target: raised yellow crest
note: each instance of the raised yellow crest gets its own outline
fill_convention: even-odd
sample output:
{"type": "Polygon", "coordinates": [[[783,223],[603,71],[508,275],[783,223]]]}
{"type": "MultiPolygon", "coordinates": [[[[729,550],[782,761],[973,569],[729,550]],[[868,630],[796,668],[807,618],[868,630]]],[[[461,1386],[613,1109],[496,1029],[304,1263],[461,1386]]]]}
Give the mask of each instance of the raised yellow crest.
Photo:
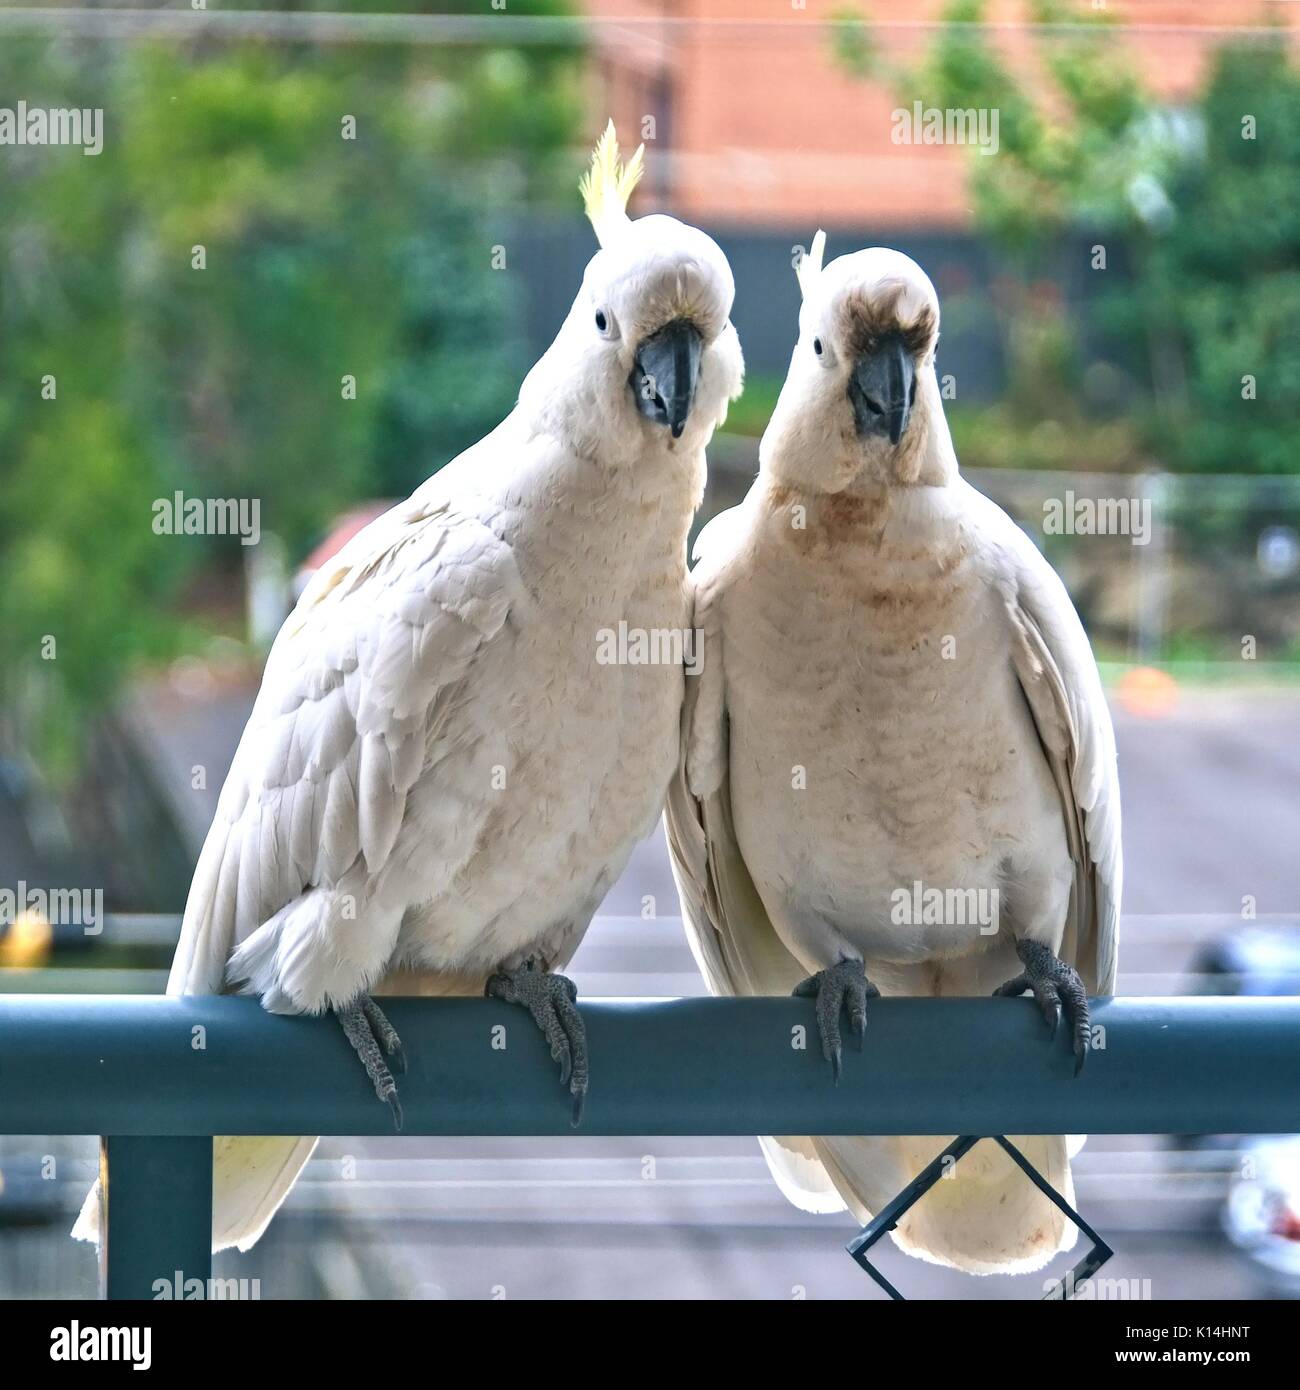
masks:
{"type": "Polygon", "coordinates": [[[820,276],[823,266],[826,241],[826,233],[819,228],[813,239],[811,248],[800,257],[795,267],[796,274],[801,290],[802,298],[807,299],[817,278],[820,276]]]}
{"type": "Polygon", "coordinates": [[[607,246],[630,221],[626,212],[627,204],[644,171],[644,145],[639,146],[630,160],[622,165],[614,124],[612,118],[594,149],[590,170],[581,178],[579,186],[586,213],[602,246],[607,246]]]}

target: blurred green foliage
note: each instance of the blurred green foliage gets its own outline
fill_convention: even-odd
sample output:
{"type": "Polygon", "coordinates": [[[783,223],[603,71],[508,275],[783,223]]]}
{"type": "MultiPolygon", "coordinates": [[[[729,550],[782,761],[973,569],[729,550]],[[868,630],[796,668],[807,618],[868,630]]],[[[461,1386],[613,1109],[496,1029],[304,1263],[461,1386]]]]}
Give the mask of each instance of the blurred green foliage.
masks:
{"type": "Polygon", "coordinates": [[[1146,90],[1110,13],[1039,0],[1030,5],[1033,62],[1007,63],[997,32],[986,28],[987,0],[952,0],[934,39],[915,64],[891,64],[865,26],[842,29],[835,46],[847,71],[888,84],[902,102],[945,108],[985,108],[999,112],[999,152],[966,163],[978,224],[1002,252],[1003,276],[981,296],[1002,330],[1008,387],[1004,399],[990,407],[955,405],[950,415],[959,451],[967,462],[991,465],[1265,473],[1300,472],[1295,443],[1300,407],[1300,73],[1290,59],[1285,34],[1226,45],[1217,55],[1204,90],[1190,110],[1165,107],[1146,90]],[[1058,288],[1082,275],[1087,289],[1083,315],[1058,288]],[[1091,242],[1106,249],[1105,269],[1094,267],[1091,242]]]}
{"type": "Polygon", "coordinates": [[[740,435],[757,439],[761,437],[772,415],[784,381],[783,377],[752,372],[746,370],[743,393],[729,405],[726,419],[722,427],[722,433],[740,435]]]}
{"type": "Polygon", "coordinates": [[[1300,427],[1300,123],[1300,74],[1282,41],[1227,48],[1221,52],[1199,107],[1199,147],[1175,166],[1168,179],[1169,216],[1157,220],[1138,245],[1141,254],[1132,295],[1113,294],[1106,303],[1106,323],[1115,337],[1138,340],[1144,322],[1156,337],[1149,355],[1153,407],[1150,414],[1152,443],[1172,467],[1189,471],[1263,474],[1300,472],[1297,432],[1300,427]]]}
{"type": "Polygon", "coordinates": [[[987,0],[953,0],[944,13],[945,23],[916,71],[904,76],[936,106],[996,109],[1000,115],[998,155],[974,161],[970,182],[980,223],[1025,264],[1034,265],[1061,234],[1082,221],[1110,223],[1126,220],[1130,180],[1151,170],[1156,153],[1150,141],[1137,137],[1147,110],[1137,76],[1113,40],[1118,26],[1106,10],[1080,12],[1055,0],[1035,0],[1028,7],[1033,24],[1034,57],[1042,79],[1005,63],[996,32],[984,28],[987,0]]]}
{"type": "MultiPolygon", "coordinates": [[[[195,604],[178,602],[199,570],[210,578],[197,620],[217,627],[243,603],[237,538],[162,538],[152,532],[153,500],[172,496],[259,498],[262,530],[278,533],[296,557],[346,505],[360,498],[403,495],[508,412],[523,371],[517,286],[491,263],[509,211],[573,196],[572,146],[579,139],[581,51],[572,41],[514,49],[455,44],[366,42],[326,44],[219,38],[210,31],[188,41],[6,38],[0,49],[0,91],[7,105],[103,107],[104,151],[93,158],[74,148],[0,147],[0,704],[55,771],[73,767],[85,715],[108,699],[134,664],[179,652],[195,638],[195,604]],[[344,399],[343,376],[356,378],[356,399],[344,399]],[[56,398],[42,399],[44,377],[55,378],[56,398]]],[[[510,16],[565,13],[562,0],[511,0],[510,16]]]]}

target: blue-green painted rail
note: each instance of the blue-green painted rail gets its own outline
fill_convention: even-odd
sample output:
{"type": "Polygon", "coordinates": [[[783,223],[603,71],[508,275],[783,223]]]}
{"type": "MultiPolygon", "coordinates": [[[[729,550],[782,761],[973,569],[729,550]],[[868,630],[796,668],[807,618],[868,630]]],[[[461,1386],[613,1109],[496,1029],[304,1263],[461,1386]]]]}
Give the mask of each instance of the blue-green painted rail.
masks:
{"type": "MultiPolygon", "coordinates": [[[[580,1132],[589,1135],[843,1134],[1300,1132],[1300,998],[1118,998],[1093,1002],[1097,1046],[1077,1080],[1064,1031],[1053,1042],[1031,999],[873,1000],[863,1051],[847,1041],[842,1082],[834,1087],[819,1048],[810,1001],[770,999],[582,1000],[591,1049],[591,1092],[580,1132]]],[[[0,1132],[27,1134],[391,1134],[393,1125],[334,1021],[270,1016],[250,999],[200,997],[0,995],[0,1132]]],[[[384,1000],[405,1045],[411,1069],[399,1079],[407,1135],[560,1135],[570,1133],[570,1107],[542,1038],[522,1009],[486,999],[384,1000]]]]}
{"type": "MultiPolygon", "coordinates": [[[[587,1135],[1178,1133],[1300,1133],[1300,999],[1174,998],[1110,999],[1093,1002],[1094,1051],[1077,1079],[1064,1033],[1051,1040],[1032,1000],[874,1000],[862,1051],[849,1042],[838,1087],[820,1053],[811,1001],[775,999],[582,1000],[591,1049],[591,1091],[580,1132],[587,1135]]],[[[149,1297],[155,1278],[207,1278],[212,1134],[386,1135],[394,1131],[334,1021],[269,1016],[254,1001],[231,998],[0,995],[0,1133],[102,1135],[110,1183],[103,1286],[110,1297],[149,1297]]],[[[411,1064],[399,1081],[408,1135],[571,1135],[569,1100],[538,1031],[520,1009],[486,999],[384,1000],[411,1064]]]]}

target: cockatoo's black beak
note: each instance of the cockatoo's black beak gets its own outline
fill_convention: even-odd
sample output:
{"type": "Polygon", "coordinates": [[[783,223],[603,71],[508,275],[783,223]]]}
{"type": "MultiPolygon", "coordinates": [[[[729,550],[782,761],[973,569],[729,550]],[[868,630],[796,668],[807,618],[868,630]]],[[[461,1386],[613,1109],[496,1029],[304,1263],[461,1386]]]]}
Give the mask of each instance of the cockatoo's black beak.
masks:
{"type": "Polygon", "coordinates": [[[858,358],[849,380],[848,395],[853,407],[857,431],[860,437],[887,436],[893,445],[897,445],[907,428],[916,390],[915,363],[900,334],[890,333],[858,358]]]}
{"type": "Polygon", "coordinates": [[[691,409],[699,373],[703,344],[700,332],[690,320],[681,317],[670,322],[643,340],[638,348],[629,382],[641,412],[652,420],[669,426],[674,439],[680,438],[691,409]]]}

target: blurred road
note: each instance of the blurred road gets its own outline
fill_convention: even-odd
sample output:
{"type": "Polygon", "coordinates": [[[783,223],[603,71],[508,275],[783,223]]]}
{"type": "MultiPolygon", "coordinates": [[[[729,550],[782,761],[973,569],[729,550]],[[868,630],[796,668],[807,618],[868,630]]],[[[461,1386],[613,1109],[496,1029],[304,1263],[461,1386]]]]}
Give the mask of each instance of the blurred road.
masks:
{"type": "MultiPolygon", "coordinates": [[[[247,1256],[220,1256],[217,1273],[260,1279],[262,1297],[318,1295],[432,1298],[883,1298],[842,1250],[856,1226],[848,1216],[812,1217],[790,1208],[770,1182],[755,1143],[748,1140],[575,1139],[327,1141],[261,1245],[247,1256]]],[[[1259,914],[1300,923],[1300,693],[1190,691],[1170,715],[1150,720],[1116,710],[1123,780],[1127,879],[1120,993],[1184,993],[1194,945],[1239,923],[1243,895],[1254,896],[1259,914]]],[[[1081,1208],[1118,1251],[1105,1273],[1152,1297],[1252,1298],[1265,1292],[1216,1231],[1217,1209],[1235,1157],[1230,1151],[1174,1152],[1163,1139],[1133,1136],[1092,1140],[1075,1166],[1081,1208]]],[[[638,849],[578,953],[572,969],[583,995],[681,995],[702,989],[682,932],[662,834],[658,832],[638,849]],[[653,898],[656,918],[641,917],[644,898],[653,898]]],[[[91,1292],[95,1275],[90,1251],[42,1233],[0,1232],[0,1292],[91,1292]]],[[[1041,1297],[1044,1277],[971,1279],[906,1259],[885,1241],[878,1263],[906,1294],[964,1298],[1041,1297]]],[[[86,1141],[60,1167],[70,1203],[89,1168],[94,1146],[86,1141]]],[[[1049,1275],[1073,1263],[1061,1256],[1049,1275]]]]}
{"type": "Polygon", "coordinates": [[[1167,717],[1151,719],[1114,709],[1119,747],[1125,847],[1125,914],[1241,913],[1243,895],[1254,895],[1258,912],[1300,915],[1300,692],[1183,691],[1178,707],[1167,717]]]}

